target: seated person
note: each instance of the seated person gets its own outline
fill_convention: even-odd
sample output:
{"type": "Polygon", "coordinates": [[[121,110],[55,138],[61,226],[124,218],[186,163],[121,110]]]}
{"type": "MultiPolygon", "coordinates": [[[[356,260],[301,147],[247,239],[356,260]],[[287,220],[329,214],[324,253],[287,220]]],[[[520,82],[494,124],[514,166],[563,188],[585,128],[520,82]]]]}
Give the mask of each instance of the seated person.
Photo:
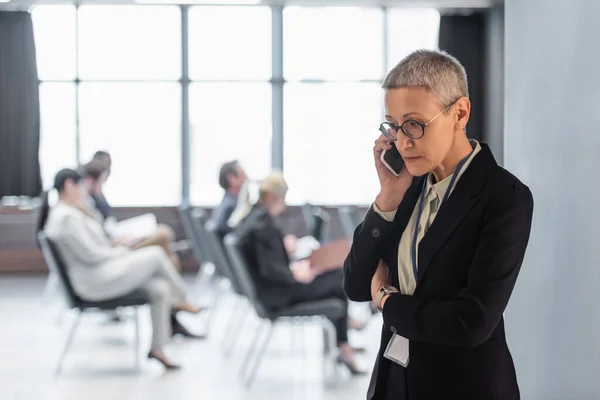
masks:
{"type": "Polygon", "coordinates": [[[175,320],[175,312],[180,311],[199,313],[201,309],[185,300],[185,283],[162,248],[157,246],[150,246],[135,251],[127,247],[115,245],[105,235],[103,228],[89,211],[85,204],[86,189],[82,182],[82,177],[76,170],[64,169],[56,175],[54,186],[59,195],[59,203],[50,210],[47,195],[42,205],[38,230],[44,230],[50,240],[54,242],[64,261],[75,292],[83,299],[93,301],[102,301],[126,295],[138,289],[145,289],[149,295],[153,332],[152,343],[148,358],[157,360],[170,370],[179,367],[172,364],[164,353],[163,348],[172,334],[186,330],[175,320]]]}
{"type": "MultiPolygon", "coordinates": [[[[112,207],[108,203],[103,194],[103,186],[110,173],[110,162],[103,162],[98,159],[87,164],[83,168],[85,185],[88,189],[88,203],[91,209],[104,227],[106,232],[116,241],[121,244],[129,245],[135,249],[156,245],[163,248],[177,270],[181,271],[181,265],[178,256],[171,250],[175,238],[175,234],[172,228],[164,224],[158,224],[152,233],[142,238],[114,237],[110,235],[114,230],[110,228],[117,224],[112,207]]],[[[98,152],[101,154],[109,154],[104,152],[98,152]]]]}
{"type": "Polygon", "coordinates": [[[243,186],[247,179],[246,174],[237,161],[232,161],[226,163],[221,166],[219,174],[219,185],[225,190],[225,194],[221,203],[213,212],[211,218],[214,222],[218,233],[221,239],[233,229],[229,226],[228,222],[238,203],[238,197],[243,186]]]}
{"type": "Polygon", "coordinates": [[[338,346],[341,351],[340,360],[350,371],[354,375],[362,374],[355,364],[354,351],[348,344],[348,315],[347,311],[348,301],[342,286],[343,273],[341,269],[329,272],[316,277],[310,266],[310,260],[291,262],[284,241],[284,235],[276,226],[273,218],[281,214],[286,209],[285,198],[288,187],[281,173],[273,173],[261,183],[258,202],[236,228],[236,232],[239,236],[245,257],[251,270],[251,275],[256,284],[258,296],[264,305],[274,311],[298,303],[335,298],[342,300],[346,306],[346,312],[341,318],[332,321],[336,328],[338,346]]]}

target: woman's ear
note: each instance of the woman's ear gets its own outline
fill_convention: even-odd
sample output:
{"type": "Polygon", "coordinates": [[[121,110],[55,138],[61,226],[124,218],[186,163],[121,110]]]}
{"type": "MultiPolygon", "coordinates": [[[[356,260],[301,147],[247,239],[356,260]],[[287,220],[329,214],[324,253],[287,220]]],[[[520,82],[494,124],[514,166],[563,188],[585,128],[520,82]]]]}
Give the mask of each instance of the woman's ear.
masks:
{"type": "Polygon", "coordinates": [[[456,102],[454,107],[456,111],[456,124],[457,130],[465,131],[470,115],[471,105],[469,98],[463,97],[456,102]]]}

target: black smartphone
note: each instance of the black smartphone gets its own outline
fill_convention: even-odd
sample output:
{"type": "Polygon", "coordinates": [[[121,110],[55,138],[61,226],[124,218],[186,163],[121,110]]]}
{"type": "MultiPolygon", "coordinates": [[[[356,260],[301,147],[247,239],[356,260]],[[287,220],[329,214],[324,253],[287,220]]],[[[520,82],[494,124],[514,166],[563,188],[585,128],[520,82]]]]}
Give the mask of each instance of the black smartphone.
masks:
{"type": "Polygon", "coordinates": [[[392,144],[391,150],[384,150],[381,154],[380,158],[385,167],[396,176],[399,176],[405,163],[394,144],[392,144]]]}

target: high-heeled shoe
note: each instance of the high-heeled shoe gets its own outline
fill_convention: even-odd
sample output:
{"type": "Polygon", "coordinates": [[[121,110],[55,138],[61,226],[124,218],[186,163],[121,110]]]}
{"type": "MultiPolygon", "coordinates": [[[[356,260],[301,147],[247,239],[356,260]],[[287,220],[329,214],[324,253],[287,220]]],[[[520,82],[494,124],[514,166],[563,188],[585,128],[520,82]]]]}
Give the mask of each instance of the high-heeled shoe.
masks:
{"type": "Polygon", "coordinates": [[[162,364],[167,370],[177,370],[181,369],[181,365],[171,364],[162,359],[158,357],[150,351],[148,354],[147,358],[156,360],[162,364]]]}
{"type": "Polygon", "coordinates": [[[177,324],[173,324],[172,332],[172,336],[180,335],[186,338],[193,339],[202,340],[207,338],[207,335],[200,335],[192,333],[189,330],[179,323],[177,324]]]}
{"type": "Polygon", "coordinates": [[[346,357],[342,355],[340,355],[337,360],[339,364],[343,365],[348,369],[352,376],[359,376],[366,375],[368,371],[360,370],[358,369],[353,362],[352,362],[346,357]]]}

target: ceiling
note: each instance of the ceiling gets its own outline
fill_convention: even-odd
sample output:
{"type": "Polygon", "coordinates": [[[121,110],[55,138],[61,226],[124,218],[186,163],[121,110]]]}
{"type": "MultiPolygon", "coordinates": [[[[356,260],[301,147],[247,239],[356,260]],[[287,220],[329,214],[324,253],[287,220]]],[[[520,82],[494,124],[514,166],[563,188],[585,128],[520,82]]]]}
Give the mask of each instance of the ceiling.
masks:
{"type": "MultiPolygon", "coordinates": [[[[459,8],[488,8],[496,4],[502,3],[504,0],[256,0],[254,2],[269,5],[294,5],[317,6],[389,6],[412,7],[459,8]]],[[[76,1],[62,0],[12,0],[7,3],[1,3],[2,0],[0,0],[0,9],[9,10],[24,10],[34,4],[72,4],[76,1]]],[[[78,4],[135,4],[135,0],[79,0],[78,4]]],[[[198,3],[205,4],[209,2],[213,4],[231,4],[240,3],[240,0],[197,0],[198,3]]],[[[167,4],[177,3],[179,0],[152,0],[156,2],[163,1],[167,4]]],[[[181,0],[182,3],[194,3],[194,0],[181,0]]]]}

